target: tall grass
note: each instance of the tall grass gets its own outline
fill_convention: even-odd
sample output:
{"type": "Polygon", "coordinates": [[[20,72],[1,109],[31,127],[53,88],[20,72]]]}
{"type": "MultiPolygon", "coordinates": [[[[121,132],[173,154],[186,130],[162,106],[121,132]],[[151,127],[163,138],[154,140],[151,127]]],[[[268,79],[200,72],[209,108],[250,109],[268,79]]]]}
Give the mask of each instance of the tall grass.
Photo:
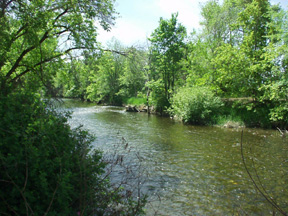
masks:
{"type": "Polygon", "coordinates": [[[226,115],[220,115],[215,119],[216,125],[227,127],[231,127],[236,128],[245,126],[245,124],[242,120],[240,116],[226,115]]]}
{"type": "Polygon", "coordinates": [[[271,122],[269,119],[269,111],[268,107],[262,106],[256,106],[252,109],[248,109],[246,105],[242,103],[229,101],[231,102],[226,101],[224,106],[221,108],[221,112],[220,113],[215,119],[216,124],[222,126],[229,124],[234,124],[239,126],[254,127],[271,128],[272,126],[271,122]]]}

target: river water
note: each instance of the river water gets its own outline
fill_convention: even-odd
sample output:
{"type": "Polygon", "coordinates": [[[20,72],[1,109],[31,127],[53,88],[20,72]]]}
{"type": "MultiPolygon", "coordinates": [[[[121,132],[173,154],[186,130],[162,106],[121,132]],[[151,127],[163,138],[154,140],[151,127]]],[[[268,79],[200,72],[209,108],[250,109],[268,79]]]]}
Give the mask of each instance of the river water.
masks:
{"type": "MultiPolygon", "coordinates": [[[[123,107],[100,106],[75,100],[64,100],[65,110],[73,111],[72,118],[69,123],[74,127],[80,124],[96,136],[96,140],[93,144],[97,149],[101,149],[107,157],[115,152],[125,157],[126,164],[136,167],[141,176],[131,180],[140,187],[141,191],[149,196],[149,201],[145,207],[147,215],[272,215],[274,211],[276,215],[281,215],[255,188],[244,167],[241,154],[241,129],[233,129],[214,127],[185,125],[171,119],[143,113],[126,113],[123,107]]],[[[274,130],[250,129],[245,128],[243,134],[243,151],[247,167],[256,183],[269,200],[274,203],[288,213],[288,138],[281,137],[279,132],[274,130]]],[[[123,170],[117,170],[111,175],[112,181],[120,181],[123,177],[123,170]]]]}

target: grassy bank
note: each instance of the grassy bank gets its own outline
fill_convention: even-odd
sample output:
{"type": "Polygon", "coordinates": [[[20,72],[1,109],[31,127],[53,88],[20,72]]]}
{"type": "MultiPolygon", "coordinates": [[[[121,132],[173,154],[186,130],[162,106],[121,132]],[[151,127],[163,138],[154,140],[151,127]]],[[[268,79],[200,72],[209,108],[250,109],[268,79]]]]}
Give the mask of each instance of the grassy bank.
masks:
{"type": "MultiPolygon", "coordinates": [[[[285,122],[275,122],[271,120],[269,114],[271,107],[267,104],[256,102],[251,98],[230,98],[220,99],[216,104],[215,95],[207,96],[209,92],[205,89],[203,92],[199,91],[198,96],[191,95],[191,91],[187,92],[187,97],[181,96],[179,99],[172,101],[172,108],[168,109],[170,116],[175,117],[186,123],[190,124],[213,125],[230,128],[247,127],[270,128],[285,128],[285,122]]],[[[142,97],[123,98],[123,104],[140,108],[147,105],[147,99],[142,97]]]]}
{"type": "Polygon", "coordinates": [[[127,98],[123,100],[125,105],[132,105],[137,106],[142,105],[146,105],[147,101],[147,100],[146,98],[132,97],[131,98],[127,98]]]}
{"type": "Polygon", "coordinates": [[[236,127],[238,126],[267,128],[272,128],[278,126],[280,126],[279,123],[271,121],[269,115],[269,106],[264,104],[260,104],[254,103],[252,101],[244,99],[245,100],[239,99],[228,100],[224,99],[224,105],[222,106],[218,116],[215,117],[215,121],[216,125],[223,126],[235,125],[236,127]]]}

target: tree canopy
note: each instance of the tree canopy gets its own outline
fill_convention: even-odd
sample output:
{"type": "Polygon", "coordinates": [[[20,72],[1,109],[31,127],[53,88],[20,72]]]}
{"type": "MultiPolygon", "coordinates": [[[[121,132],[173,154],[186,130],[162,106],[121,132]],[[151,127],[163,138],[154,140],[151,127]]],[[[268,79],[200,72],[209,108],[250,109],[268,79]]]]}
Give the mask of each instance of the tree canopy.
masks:
{"type": "Polygon", "coordinates": [[[96,1],[78,0],[74,1],[52,0],[27,1],[27,0],[5,0],[1,2],[0,22],[1,26],[0,35],[0,73],[2,78],[2,82],[15,84],[21,80],[19,79],[28,72],[39,73],[45,71],[47,65],[59,60],[69,53],[74,50],[88,49],[93,50],[98,47],[96,38],[97,34],[97,24],[107,30],[109,30],[115,19],[115,13],[113,5],[114,0],[102,0],[96,1]]]}
{"type": "Polygon", "coordinates": [[[185,48],[186,28],[181,24],[177,20],[178,14],[172,14],[171,19],[167,20],[160,18],[159,25],[154,31],[149,39],[151,43],[151,65],[152,69],[151,71],[152,79],[162,84],[164,90],[163,94],[164,98],[162,99],[164,103],[160,106],[169,106],[169,100],[174,90],[175,90],[176,84],[180,77],[181,77],[180,62],[185,55],[185,48]]]}

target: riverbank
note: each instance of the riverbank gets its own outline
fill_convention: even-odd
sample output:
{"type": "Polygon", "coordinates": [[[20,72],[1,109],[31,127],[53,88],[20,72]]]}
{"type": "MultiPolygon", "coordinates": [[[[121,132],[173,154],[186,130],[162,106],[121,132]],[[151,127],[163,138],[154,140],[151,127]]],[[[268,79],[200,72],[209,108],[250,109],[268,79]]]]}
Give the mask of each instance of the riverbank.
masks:
{"type": "MultiPolygon", "coordinates": [[[[235,120],[235,119],[229,116],[219,116],[219,119],[218,119],[216,124],[213,125],[215,126],[227,128],[242,128],[246,127],[243,121],[239,120],[235,120]]],[[[126,113],[127,112],[142,112],[146,113],[151,114],[160,115],[159,113],[157,114],[157,113],[154,107],[149,107],[143,104],[144,105],[124,105],[126,113]]],[[[168,114],[165,115],[169,118],[169,114],[168,114]]],[[[177,120],[181,121],[183,120],[179,119],[177,120]]],[[[170,117],[170,118],[174,118],[172,117],[170,117]]],[[[175,119],[177,119],[176,117],[175,119]]]]}
{"type": "MultiPolygon", "coordinates": [[[[224,105],[217,110],[217,114],[214,115],[212,121],[206,124],[207,125],[228,128],[252,128],[275,129],[279,128],[282,130],[288,130],[287,125],[282,122],[274,122],[270,120],[269,111],[269,106],[257,105],[252,98],[225,98],[221,99],[224,105]],[[249,106],[254,106],[254,109],[249,109],[249,106]]],[[[120,106],[124,107],[127,112],[135,112],[144,113],[168,117],[182,121],[182,119],[175,116],[171,116],[168,112],[160,112],[153,106],[148,106],[144,98],[129,98],[120,106]]],[[[110,104],[103,103],[97,104],[106,106],[110,104]]],[[[91,101],[85,101],[92,103],[91,101]]],[[[189,122],[184,124],[190,124],[189,122]]],[[[83,100],[84,99],[78,99],[83,100]]]]}
{"type": "MultiPolygon", "coordinates": [[[[279,128],[288,130],[286,125],[280,122],[274,122],[270,120],[269,111],[268,107],[262,106],[257,107],[257,111],[253,110],[248,110],[250,109],[246,106],[254,102],[249,98],[239,98],[241,99],[233,98],[227,99],[222,99],[224,105],[218,110],[217,115],[213,116],[212,121],[207,125],[212,125],[227,128],[245,128],[243,127],[252,128],[275,129],[279,128]]],[[[164,116],[162,115],[169,117],[169,113],[164,114],[157,111],[153,106],[149,107],[145,104],[123,104],[127,112],[145,112],[151,114],[159,115],[164,116]]],[[[176,119],[178,118],[174,116],[170,117],[176,119]]],[[[179,117],[178,120],[183,121],[179,117]]]]}

